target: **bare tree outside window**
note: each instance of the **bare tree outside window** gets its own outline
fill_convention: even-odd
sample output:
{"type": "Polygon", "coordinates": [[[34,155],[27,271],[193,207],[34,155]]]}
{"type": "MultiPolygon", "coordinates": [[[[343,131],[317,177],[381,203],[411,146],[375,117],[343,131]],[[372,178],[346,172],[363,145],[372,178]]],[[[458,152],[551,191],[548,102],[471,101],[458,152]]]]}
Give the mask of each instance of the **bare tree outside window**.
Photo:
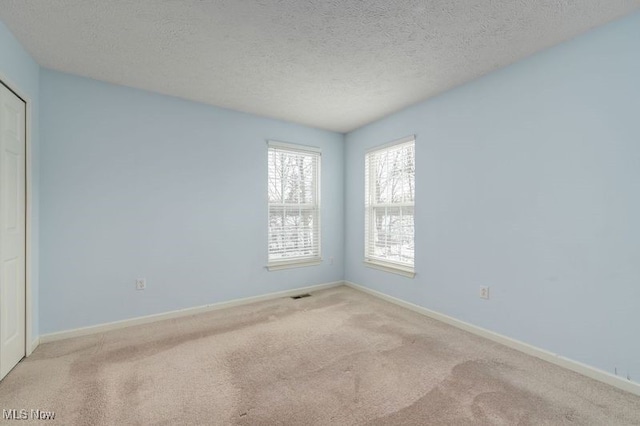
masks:
{"type": "Polygon", "coordinates": [[[268,190],[269,212],[268,249],[269,263],[300,261],[320,258],[319,190],[320,153],[315,151],[307,151],[302,147],[298,149],[270,145],[268,152],[268,190]]]}
{"type": "Polygon", "coordinates": [[[365,193],[365,260],[373,262],[381,262],[413,269],[415,252],[414,243],[415,167],[415,140],[411,138],[389,147],[368,152],[365,159],[365,193]]]}

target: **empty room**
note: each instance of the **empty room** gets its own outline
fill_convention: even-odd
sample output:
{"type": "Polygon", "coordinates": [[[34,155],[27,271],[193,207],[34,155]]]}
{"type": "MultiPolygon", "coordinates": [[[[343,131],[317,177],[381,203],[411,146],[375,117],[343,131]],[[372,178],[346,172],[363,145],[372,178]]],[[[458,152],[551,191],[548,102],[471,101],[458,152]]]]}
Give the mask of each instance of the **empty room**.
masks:
{"type": "Polygon", "coordinates": [[[212,0],[196,1],[0,0],[0,423],[83,425],[161,424],[282,425],[640,425],[640,0],[526,1],[488,0],[212,0]]]}

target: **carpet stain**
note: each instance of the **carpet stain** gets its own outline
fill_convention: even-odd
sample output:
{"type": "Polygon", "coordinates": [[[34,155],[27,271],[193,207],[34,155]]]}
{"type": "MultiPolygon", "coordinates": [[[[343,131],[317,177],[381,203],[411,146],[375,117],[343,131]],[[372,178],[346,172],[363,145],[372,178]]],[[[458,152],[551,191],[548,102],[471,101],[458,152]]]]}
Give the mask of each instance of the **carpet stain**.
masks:
{"type": "Polygon", "coordinates": [[[143,381],[137,372],[133,372],[130,377],[126,379],[123,387],[119,389],[118,396],[120,403],[124,408],[124,411],[130,413],[135,413],[135,410],[140,406],[140,391],[143,385],[143,381]]]}
{"type": "Polygon", "coordinates": [[[82,401],[77,412],[76,412],[74,424],[82,425],[86,425],[104,423],[106,420],[106,404],[107,396],[105,388],[105,385],[102,380],[97,379],[93,380],[89,380],[81,387],[82,401]]]}
{"type": "MultiPolygon", "coordinates": [[[[217,324],[214,322],[210,324],[206,328],[192,332],[175,334],[170,336],[146,341],[144,344],[134,344],[115,349],[104,350],[94,355],[87,359],[80,359],[73,367],[78,370],[81,375],[86,368],[92,368],[93,365],[107,363],[111,364],[116,363],[122,363],[134,361],[149,357],[174,348],[181,345],[221,334],[234,332],[263,323],[265,321],[262,311],[258,313],[227,324],[217,324]]],[[[285,313],[281,312],[281,319],[295,312],[285,313]]]]}
{"type": "Polygon", "coordinates": [[[354,394],[353,401],[354,403],[358,403],[359,399],[360,388],[361,380],[360,376],[356,374],[354,377],[354,394]]]}
{"type": "Polygon", "coordinates": [[[469,360],[456,365],[446,379],[433,389],[409,405],[395,412],[370,422],[375,425],[394,425],[423,419],[426,424],[487,425],[557,425],[574,423],[584,425],[598,423],[590,423],[588,418],[580,417],[574,410],[546,397],[526,390],[514,384],[501,374],[499,363],[483,360],[469,360]]]}
{"type": "Polygon", "coordinates": [[[390,322],[387,317],[378,313],[366,313],[352,316],[348,321],[348,325],[361,329],[365,332],[374,333],[388,336],[391,338],[401,338],[401,346],[410,351],[417,350],[424,351],[425,356],[443,358],[449,358],[456,353],[449,348],[449,344],[446,340],[431,336],[427,333],[423,332],[417,327],[408,326],[407,324],[390,322]],[[420,348],[407,349],[412,345],[416,345],[420,348]]]}

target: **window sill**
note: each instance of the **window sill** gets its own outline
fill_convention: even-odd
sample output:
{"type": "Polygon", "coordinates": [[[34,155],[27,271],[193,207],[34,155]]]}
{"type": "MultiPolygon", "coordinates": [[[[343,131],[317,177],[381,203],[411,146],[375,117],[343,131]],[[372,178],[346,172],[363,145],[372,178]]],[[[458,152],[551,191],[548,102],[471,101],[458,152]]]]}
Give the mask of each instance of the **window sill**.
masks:
{"type": "Polygon", "coordinates": [[[410,278],[414,278],[416,274],[414,269],[409,267],[405,267],[393,264],[380,262],[371,260],[364,260],[365,266],[387,272],[396,274],[410,278]]]}
{"type": "Polygon", "coordinates": [[[275,262],[267,265],[267,269],[270,271],[274,271],[295,268],[313,266],[320,265],[323,259],[305,259],[307,260],[289,261],[275,262]]]}

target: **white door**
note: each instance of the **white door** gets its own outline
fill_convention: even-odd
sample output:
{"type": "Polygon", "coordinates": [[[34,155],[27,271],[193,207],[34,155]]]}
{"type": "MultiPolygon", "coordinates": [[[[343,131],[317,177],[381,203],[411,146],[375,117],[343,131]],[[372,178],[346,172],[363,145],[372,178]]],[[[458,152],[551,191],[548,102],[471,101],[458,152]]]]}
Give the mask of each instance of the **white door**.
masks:
{"type": "Polygon", "coordinates": [[[25,356],[25,228],[25,103],[0,82],[0,380],[25,356]]]}

